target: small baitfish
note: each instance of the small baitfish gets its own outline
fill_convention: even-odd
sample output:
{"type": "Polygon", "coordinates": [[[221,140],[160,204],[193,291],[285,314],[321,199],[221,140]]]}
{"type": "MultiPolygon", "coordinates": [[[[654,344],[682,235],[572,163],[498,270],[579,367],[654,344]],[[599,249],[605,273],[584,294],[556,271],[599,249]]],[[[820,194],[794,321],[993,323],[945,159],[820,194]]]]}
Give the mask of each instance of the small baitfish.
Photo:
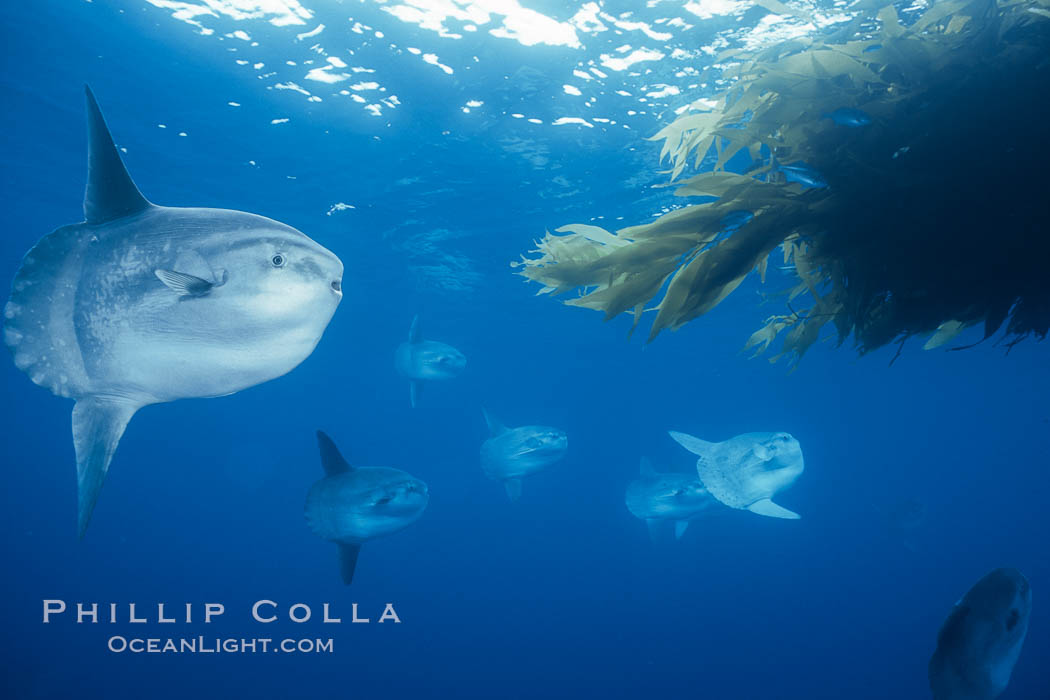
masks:
{"type": "Polygon", "coordinates": [[[860,110],[851,108],[839,108],[829,113],[825,113],[821,116],[832,120],[837,125],[854,128],[869,125],[871,122],[871,117],[866,113],[860,110]]]}

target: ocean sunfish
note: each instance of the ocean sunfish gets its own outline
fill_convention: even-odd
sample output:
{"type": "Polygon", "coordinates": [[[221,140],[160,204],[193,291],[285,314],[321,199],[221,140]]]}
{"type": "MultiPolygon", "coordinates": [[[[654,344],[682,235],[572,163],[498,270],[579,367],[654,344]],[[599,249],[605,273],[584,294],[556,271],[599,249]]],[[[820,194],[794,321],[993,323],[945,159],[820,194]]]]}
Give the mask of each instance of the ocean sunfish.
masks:
{"type": "Polygon", "coordinates": [[[143,406],[186,398],[225,396],[286,374],[310,355],[340,303],[343,265],[335,255],[294,228],[262,216],[231,210],[156,206],[144,198],[125,169],[90,88],[86,90],[88,121],[88,175],[84,203],[85,222],[61,227],[41,239],[23,259],[4,310],[4,339],[17,365],[36,383],[61,396],[75,399],[72,426],[78,473],[79,535],[84,534],[115,449],[131,417],[143,406]]]}
{"type": "Polygon", "coordinates": [[[1030,584],[1017,569],[1004,568],[992,571],[975,584],[954,607],[939,631],[936,649],[929,662],[928,675],[934,700],[992,700],[1000,695],[1007,686],[1025,640],[1032,605],[1030,584]]]}
{"type": "Polygon", "coordinates": [[[625,499],[628,510],[636,517],[645,521],[654,539],[663,524],[674,522],[675,538],[681,538],[690,520],[696,518],[713,505],[715,501],[697,478],[691,474],[673,473],[659,473],[654,470],[649,460],[643,457],[640,462],[639,478],[631,482],[627,487],[625,499]]]}
{"type": "Polygon", "coordinates": [[[353,467],[343,458],[335,444],[325,433],[318,431],[317,436],[322,466],[326,475],[311,487],[306,500],[305,513],[309,528],[317,535],[338,545],[342,578],[348,586],[352,581],[361,545],[366,541],[402,530],[421,516],[429,501],[428,485],[403,471],[387,467],[353,467]]]}
{"type": "Polygon", "coordinates": [[[697,456],[697,469],[700,480],[714,498],[735,509],[745,509],[760,515],[789,519],[799,519],[799,515],[772,502],[772,497],[778,492],[788,487],[802,474],[804,467],[803,456],[798,441],[787,433],[746,433],[722,442],[708,442],[683,433],[670,431],[670,436],[689,451],[697,456]]]}
{"type": "Polygon", "coordinates": [[[483,442],[480,451],[482,469],[489,478],[503,482],[508,496],[513,502],[521,496],[521,477],[540,471],[564,458],[568,443],[566,432],[555,428],[533,425],[508,428],[482,409],[491,436],[483,442]]]}
{"type": "Polygon", "coordinates": [[[452,379],[460,375],[466,367],[466,357],[454,347],[441,342],[424,340],[419,327],[419,318],[415,316],[411,325],[408,342],[400,344],[395,353],[395,367],[399,374],[408,379],[410,383],[410,401],[412,408],[416,407],[423,381],[452,379]]]}

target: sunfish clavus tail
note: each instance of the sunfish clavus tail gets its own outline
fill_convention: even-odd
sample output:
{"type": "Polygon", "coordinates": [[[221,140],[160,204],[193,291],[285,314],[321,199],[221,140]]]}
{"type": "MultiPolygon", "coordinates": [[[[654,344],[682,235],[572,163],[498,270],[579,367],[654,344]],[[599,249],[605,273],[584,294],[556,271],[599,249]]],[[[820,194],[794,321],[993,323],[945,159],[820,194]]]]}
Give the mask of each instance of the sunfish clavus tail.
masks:
{"type": "Polygon", "coordinates": [[[4,310],[4,340],[18,365],[35,383],[76,402],[71,419],[78,474],[78,532],[83,536],[113,455],[128,423],[139,407],[178,399],[227,395],[285,374],[311,354],[341,299],[342,264],[335,255],[290,226],[257,215],[229,210],[156,206],[145,199],[125,169],[92,92],[86,88],[88,139],[88,176],[84,199],[85,222],[61,227],[41,239],[23,259],[4,310]]]}

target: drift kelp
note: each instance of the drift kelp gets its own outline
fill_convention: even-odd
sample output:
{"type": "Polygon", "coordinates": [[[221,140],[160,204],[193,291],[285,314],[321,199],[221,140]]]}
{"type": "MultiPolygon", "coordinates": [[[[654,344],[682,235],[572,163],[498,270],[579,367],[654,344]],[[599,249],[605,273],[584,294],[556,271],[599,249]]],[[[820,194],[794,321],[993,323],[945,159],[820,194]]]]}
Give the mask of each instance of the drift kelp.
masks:
{"type": "Polygon", "coordinates": [[[935,333],[925,347],[941,346],[966,327],[984,322],[987,338],[1005,323],[1011,344],[1032,333],[1042,339],[1050,327],[1050,283],[1042,265],[1050,250],[1043,218],[1035,210],[1044,199],[1045,173],[1050,151],[1044,121],[1050,74],[1050,0],[937,2],[905,27],[894,8],[859,4],[853,19],[825,37],[791,40],[756,52],[730,51],[718,56],[725,91],[695,104],[708,111],[682,115],[652,138],[663,142],[660,158],[670,158],[672,182],[692,166],[713,161],[712,169],[680,182],[675,195],[710,199],[669,212],[651,223],[610,232],[592,225],[566,225],[538,242],[537,257],[522,259],[520,274],[544,285],[542,293],[584,292],[565,303],[603,311],[607,319],[633,309],[636,326],[646,305],[661,295],[649,339],[665,328],[674,329],[712,310],[756,268],[764,282],[769,254],[780,246],[784,264],[799,280],[782,294],[788,299],[785,313],[771,316],[746,344],[762,353],[784,332],[782,353],[800,357],[819,337],[824,324],[833,322],[841,341],[852,333],[862,352],[920,333],[935,333]],[[729,160],[749,157],[752,165],[744,175],[725,171],[729,160]]]}

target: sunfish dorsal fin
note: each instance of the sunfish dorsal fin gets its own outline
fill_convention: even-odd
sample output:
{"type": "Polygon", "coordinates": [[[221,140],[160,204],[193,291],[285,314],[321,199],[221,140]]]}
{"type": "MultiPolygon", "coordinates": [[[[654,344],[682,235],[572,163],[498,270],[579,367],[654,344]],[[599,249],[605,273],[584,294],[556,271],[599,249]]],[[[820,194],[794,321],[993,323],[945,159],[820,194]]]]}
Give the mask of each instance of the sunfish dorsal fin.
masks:
{"type": "Polygon", "coordinates": [[[669,435],[677,442],[690,452],[700,457],[705,457],[716,443],[708,442],[687,434],[674,431],[669,431],[669,435]]]}
{"type": "Polygon", "coordinates": [[[343,457],[333,441],[323,431],[317,430],[317,438],[322,466],[327,477],[351,471],[352,467],[349,464],[343,457]]]}
{"type": "Polygon", "coordinates": [[[88,128],[88,175],[84,201],[85,221],[91,224],[99,224],[140,212],[152,206],[141,193],[130,177],[119,155],[90,87],[85,86],[88,128]]]}
{"type": "Polygon", "coordinates": [[[641,477],[656,477],[657,473],[653,467],[650,461],[647,457],[644,456],[640,458],[639,469],[639,473],[641,477]]]}
{"type": "Polygon", "coordinates": [[[482,412],[491,436],[497,436],[507,431],[507,429],[499,420],[495,418],[482,406],[482,412]]]}
{"type": "Polygon", "coordinates": [[[423,339],[420,327],[418,314],[413,319],[410,329],[408,342],[411,344],[416,344],[421,343],[423,339]]]}
{"type": "Polygon", "coordinates": [[[140,406],[126,401],[106,400],[91,396],[86,396],[77,400],[72,413],[72,427],[78,474],[78,532],[80,539],[84,536],[113,455],[127,424],[140,406]]]}

